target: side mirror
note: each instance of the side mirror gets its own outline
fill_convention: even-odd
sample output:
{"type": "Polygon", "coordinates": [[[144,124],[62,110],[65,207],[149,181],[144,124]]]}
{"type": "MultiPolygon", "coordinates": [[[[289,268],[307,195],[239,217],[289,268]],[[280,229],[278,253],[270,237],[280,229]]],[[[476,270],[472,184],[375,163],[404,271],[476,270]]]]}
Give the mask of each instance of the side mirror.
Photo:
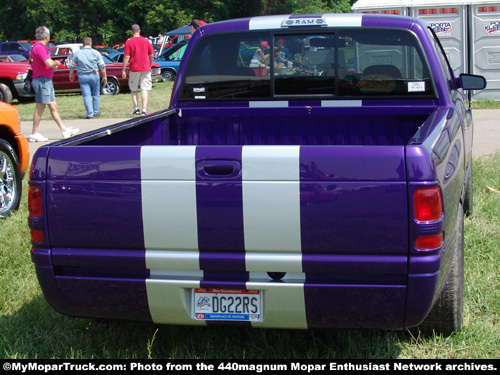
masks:
{"type": "Polygon", "coordinates": [[[465,90],[481,90],[485,88],[487,84],[486,80],[483,76],[468,74],[460,74],[459,81],[459,86],[465,90]]]}

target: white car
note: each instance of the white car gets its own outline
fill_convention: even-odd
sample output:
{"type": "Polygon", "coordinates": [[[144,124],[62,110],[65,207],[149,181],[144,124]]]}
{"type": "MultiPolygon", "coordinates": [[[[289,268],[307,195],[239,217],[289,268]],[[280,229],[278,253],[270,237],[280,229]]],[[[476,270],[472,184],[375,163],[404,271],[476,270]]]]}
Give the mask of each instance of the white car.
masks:
{"type": "Polygon", "coordinates": [[[56,49],[54,53],[54,55],[68,55],[73,54],[81,48],[83,47],[83,43],[68,43],[66,44],[62,44],[56,45],[56,49]]]}

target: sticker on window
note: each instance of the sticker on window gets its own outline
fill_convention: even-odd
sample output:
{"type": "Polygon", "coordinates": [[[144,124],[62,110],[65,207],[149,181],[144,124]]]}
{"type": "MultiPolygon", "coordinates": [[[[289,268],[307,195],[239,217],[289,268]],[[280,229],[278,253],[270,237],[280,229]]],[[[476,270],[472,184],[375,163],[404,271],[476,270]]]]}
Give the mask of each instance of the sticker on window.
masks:
{"type": "Polygon", "coordinates": [[[419,81],[421,82],[408,82],[408,92],[425,92],[425,82],[423,81],[419,81]]]}
{"type": "Polygon", "coordinates": [[[205,91],[205,87],[195,87],[197,88],[193,88],[193,91],[195,99],[206,99],[206,96],[204,94],[206,90],[205,91]]]}

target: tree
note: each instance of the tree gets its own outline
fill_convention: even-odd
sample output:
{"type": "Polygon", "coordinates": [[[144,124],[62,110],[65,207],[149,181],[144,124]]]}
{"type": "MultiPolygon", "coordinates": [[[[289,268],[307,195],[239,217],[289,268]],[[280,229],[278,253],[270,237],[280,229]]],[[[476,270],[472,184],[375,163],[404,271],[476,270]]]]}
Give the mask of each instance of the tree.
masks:
{"type": "Polygon", "coordinates": [[[226,19],[271,14],[341,12],[349,12],[354,0],[216,0],[208,2],[204,0],[194,0],[187,2],[176,0],[127,0],[88,0],[84,2],[77,2],[73,0],[2,0],[0,4],[0,39],[5,40],[16,40],[33,39],[36,27],[45,24],[51,31],[51,37],[56,41],[80,41],[85,36],[93,37],[94,44],[103,44],[123,42],[130,35],[130,25],[138,23],[144,36],[153,36],[189,23],[192,18],[200,18],[208,22],[212,22],[226,19]]]}

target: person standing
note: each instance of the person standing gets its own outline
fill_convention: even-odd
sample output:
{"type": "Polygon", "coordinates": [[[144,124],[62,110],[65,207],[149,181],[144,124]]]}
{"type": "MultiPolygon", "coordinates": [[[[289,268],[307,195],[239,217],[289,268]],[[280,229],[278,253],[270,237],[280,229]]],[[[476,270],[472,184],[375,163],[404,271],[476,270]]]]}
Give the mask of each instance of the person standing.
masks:
{"type": "Polygon", "coordinates": [[[190,33],[192,34],[200,27],[205,25],[206,23],[205,21],[195,18],[194,17],[189,25],[190,33]]]}
{"type": "Polygon", "coordinates": [[[124,53],[122,73],[122,77],[126,79],[126,66],[130,60],[129,75],[129,81],[128,81],[134,107],[133,115],[147,115],[148,91],[152,90],[151,67],[153,60],[153,54],[154,50],[151,44],[148,40],[140,35],[140,26],[134,23],[131,28],[133,36],[127,40],[125,44],[124,53]],[[139,109],[138,102],[138,93],[139,87],[141,91],[142,107],[142,113],[139,109]]]}
{"type": "Polygon", "coordinates": [[[78,79],[86,111],[86,118],[91,119],[95,117],[99,117],[100,99],[100,93],[99,70],[101,71],[102,77],[102,84],[106,85],[107,80],[106,73],[106,68],[101,54],[96,50],[92,48],[92,39],[89,37],[83,37],[83,47],[72,56],[69,62],[69,77],[70,81],[74,81],[74,70],[77,69],[78,79]]]}
{"type": "Polygon", "coordinates": [[[50,32],[48,28],[44,26],[39,26],[35,31],[36,40],[31,48],[30,57],[31,67],[33,74],[32,85],[34,89],[36,106],[34,111],[32,132],[29,137],[29,142],[44,142],[49,140],[37,131],[43,114],[48,104],[52,117],[59,127],[63,138],[68,138],[78,133],[79,129],[64,126],[59,114],[52,79],[55,70],[57,70],[59,63],[51,58],[46,45],[50,39],[50,32]]]}

